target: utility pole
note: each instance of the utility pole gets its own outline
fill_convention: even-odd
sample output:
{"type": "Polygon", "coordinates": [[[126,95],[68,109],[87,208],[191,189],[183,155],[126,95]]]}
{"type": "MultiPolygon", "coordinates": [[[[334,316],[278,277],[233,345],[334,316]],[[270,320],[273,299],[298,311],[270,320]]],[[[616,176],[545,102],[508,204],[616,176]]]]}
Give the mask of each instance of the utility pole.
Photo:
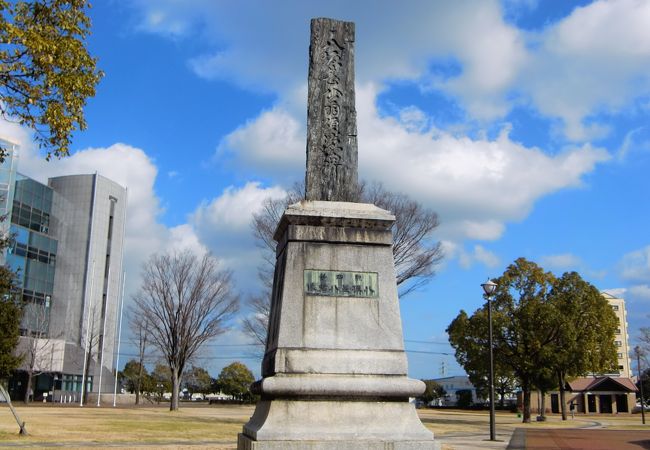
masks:
{"type": "Polygon", "coordinates": [[[639,386],[641,399],[641,408],[642,424],[646,424],[644,411],[645,409],[645,403],[644,398],[643,383],[640,362],[641,348],[637,345],[634,350],[637,358],[637,366],[639,386]]]}

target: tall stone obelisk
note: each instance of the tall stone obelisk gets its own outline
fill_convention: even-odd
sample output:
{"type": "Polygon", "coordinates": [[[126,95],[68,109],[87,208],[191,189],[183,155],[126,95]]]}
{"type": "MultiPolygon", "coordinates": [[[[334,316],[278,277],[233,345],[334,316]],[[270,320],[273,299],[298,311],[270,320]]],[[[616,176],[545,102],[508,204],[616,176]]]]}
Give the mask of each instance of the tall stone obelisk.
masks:
{"type": "Polygon", "coordinates": [[[306,187],[305,200],[340,201],[352,202],[357,200],[357,169],[358,159],[354,79],[354,23],[337,21],[330,19],[313,19],[311,25],[310,56],[309,65],[308,94],[306,187]]]}
{"type": "Polygon", "coordinates": [[[423,381],[408,379],[394,268],[391,229],[395,219],[389,212],[370,204],[355,203],[357,191],[357,153],[353,58],[354,24],[330,19],[313,19],[311,25],[307,154],[306,199],[287,208],[278,225],[274,238],[277,242],[276,259],[269,326],[261,380],[253,384],[253,390],[261,396],[254,413],[238,438],[238,449],[292,450],[303,449],[434,449],[433,434],[422,425],[409,398],[421,394],[425,387],[423,381]]]}

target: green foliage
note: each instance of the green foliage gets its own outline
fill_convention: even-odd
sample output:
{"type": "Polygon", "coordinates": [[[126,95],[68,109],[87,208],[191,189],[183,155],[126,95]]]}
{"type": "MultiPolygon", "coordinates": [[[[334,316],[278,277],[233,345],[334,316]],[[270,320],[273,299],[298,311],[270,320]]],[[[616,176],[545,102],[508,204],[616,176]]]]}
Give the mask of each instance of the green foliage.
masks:
{"type": "Polygon", "coordinates": [[[443,387],[439,384],[433,380],[422,380],[425,384],[426,388],[424,393],[417,398],[427,404],[434,400],[445,396],[445,391],[443,387]]]}
{"type": "Polygon", "coordinates": [[[73,132],[78,129],[83,130],[86,126],[83,110],[87,99],[95,95],[95,87],[104,74],[96,69],[96,60],[87,51],[85,41],[90,32],[90,19],[86,16],[85,9],[90,6],[87,0],[35,0],[31,1],[0,1],[0,40],[2,44],[0,51],[0,113],[5,119],[14,120],[35,130],[36,139],[43,148],[47,149],[47,160],[53,155],[59,157],[68,155],[73,132]]]}
{"type": "Polygon", "coordinates": [[[564,273],[555,283],[549,297],[555,309],[558,328],[552,351],[549,356],[554,370],[565,371],[564,376],[583,376],[589,373],[610,373],[616,370],[617,362],[616,348],[614,342],[615,331],[618,327],[618,321],[616,316],[608,302],[593,285],[585,281],[576,272],[564,273]]]}
{"type": "MultiPolygon", "coordinates": [[[[20,323],[22,315],[22,309],[13,292],[15,284],[15,273],[6,266],[0,266],[0,380],[4,380],[8,378],[15,369],[19,366],[22,361],[22,357],[14,355],[14,351],[18,343],[20,334],[20,323]]],[[[10,239],[6,236],[0,236],[0,253],[8,246],[10,239]]],[[[1,217],[0,222],[4,221],[5,217],[1,217]]]]}
{"type": "MultiPolygon", "coordinates": [[[[125,364],[124,370],[120,372],[120,377],[123,383],[124,388],[129,392],[134,393],[138,387],[138,382],[140,377],[140,373],[142,373],[142,379],[148,376],[148,371],[147,373],[146,367],[141,367],[140,363],[134,359],[132,359],[125,364]]],[[[142,384],[142,380],[140,380],[140,391],[143,391],[142,384]]]]}
{"type": "Polygon", "coordinates": [[[166,392],[171,392],[172,388],[171,371],[169,367],[164,364],[158,363],[150,374],[151,392],[155,392],[159,398],[162,398],[162,394],[166,392]]]}
{"type": "Polygon", "coordinates": [[[212,379],[209,373],[204,368],[192,366],[190,370],[183,376],[185,387],[192,393],[209,394],[211,389],[212,379]]]}
{"type": "Polygon", "coordinates": [[[227,395],[231,395],[235,398],[241,400],[246,400],[251,398],[250,389],[249,391],[250,385],[255,381],[252,372],[242,363],[238,362],[235,362],[223,368],[217,380],[217,384],[222,392],[227,395]]]}
{"type": "MultiPolygon", "coordinates": [[[[470,317],[462,310],[446,330],[449,335],[450,341],[455,349],[458,362],[462,365],[477,393],[479,398],[488,398],[489,386],[489,346],[487,309],[482,309],[477,311],[470,317]]],[[[502,363],[496,357],[494,361],[495,387],[495,392],[499,394],[502,403],[504,396],[514,391],[516,378],[511,367],[502,363]]]]}
{"type": "MultiPolygon", "coordinates": [[[[576,272],[567,273],[557,278],[532,262],[519,258],[509,266],[501,277],[495,280],[497,287],[492,301],[494,353],[496,378],[509,372],[515,375],[524,394],[524,421],[530,421],[530,390],[535,388],[545,391],[561,386],[565,377],[612,371],[616,363],[616,351],[614,345],[614,334],[617,322],[614,313],[606,300],[595,287],[581,279],[576,272]]],[[[468,373],[473,383],[478,386],[487,376],[487,310],[485,305],[470,317],[462,310],[447,329],[458,360],[468,373]]]]}
{"type": "Polygon", "coordinates": [[[472,391],[468,389],[464,389],[456,391],[457,407],[462,408],[469,408],[472,404],[472,391]]]}
{"type": "Polygon", "coordinates": [[[8,294],[7,284],[11,285],[8,280],[13,279],[13,273],[5,267],[0,266],[0,380],[7,379],[11,374],[20,364],[23,359],[19,356],[15,356],[13,352],[19,340],[19,330],[21,314],[21,308],[12,295],[8,294]]]}

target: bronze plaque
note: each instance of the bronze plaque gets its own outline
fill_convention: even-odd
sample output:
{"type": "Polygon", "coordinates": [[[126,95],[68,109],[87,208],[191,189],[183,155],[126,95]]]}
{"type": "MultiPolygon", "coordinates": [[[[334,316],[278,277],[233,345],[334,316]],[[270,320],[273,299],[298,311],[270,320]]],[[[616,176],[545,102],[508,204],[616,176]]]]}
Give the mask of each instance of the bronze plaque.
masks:
{"type": "Polygon", "coordinates": [[[326,296],[345,297],[378,298],[378,274],[374,272],[331,271],[328,270],[304,270],[304,291],[306,295],[326,296]]]}

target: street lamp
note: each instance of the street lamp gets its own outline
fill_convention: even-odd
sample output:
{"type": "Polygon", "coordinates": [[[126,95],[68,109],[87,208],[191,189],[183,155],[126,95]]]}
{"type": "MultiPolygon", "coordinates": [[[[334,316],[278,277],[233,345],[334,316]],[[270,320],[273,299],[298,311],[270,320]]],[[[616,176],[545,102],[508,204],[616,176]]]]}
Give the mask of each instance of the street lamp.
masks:
{"type": "Polygon", "coordinates": [[[639,346],[636,346],[634,350],[637,358],[637,367],[639,384],[641,399],[641,406],[642,424],[645,424],[645,416],[644,412],[645,406],[642,375],[641,371],[640,360],[641,350],[639,346]]]}
{"type": "Polygon", "coordinates": [[[485,283],[481,284],[487,298],[488,306],[489,339],[489,386],[490,430],[490,440],[495,442],[495,417],[494,394],[494,376],[493,353],[493,336],[492,329],[491,298],[497,286],[498,285],[491,280],[489,280],[485,283]]]}

